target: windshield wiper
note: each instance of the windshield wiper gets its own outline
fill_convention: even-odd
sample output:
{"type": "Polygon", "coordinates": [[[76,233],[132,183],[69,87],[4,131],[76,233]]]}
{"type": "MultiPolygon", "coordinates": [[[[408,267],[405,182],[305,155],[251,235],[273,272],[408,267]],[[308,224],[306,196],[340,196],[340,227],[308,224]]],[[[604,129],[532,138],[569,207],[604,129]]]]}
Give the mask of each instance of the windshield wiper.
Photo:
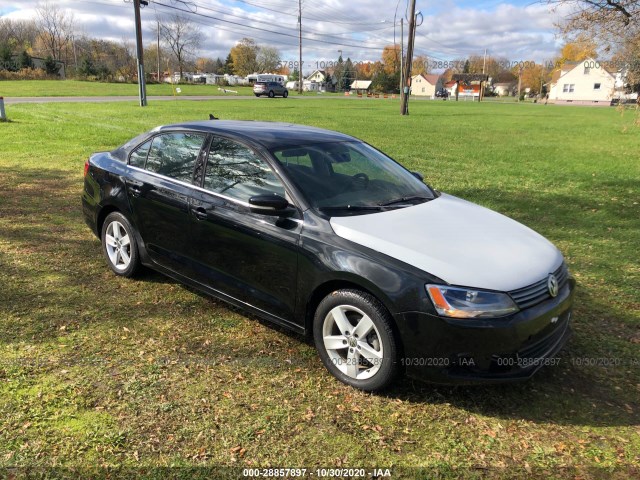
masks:
{"type": "Polygon", "coordinates": [[[412,196],[402,197],[385,202],[377,204],[382,207],[389,206],[397,204],[401,204],[418,201],[428,201],[434,199],[431,197],[421,196],[412,196]]]}
{"type": "Polygon", "coordinates": [[[319,207],[319,210],[324,211],[341,211],[345,210],[354,211],[380,211],[384,210],[384,206],[368,205],[345,205],[341,206],[333,206],[319,207]]]}

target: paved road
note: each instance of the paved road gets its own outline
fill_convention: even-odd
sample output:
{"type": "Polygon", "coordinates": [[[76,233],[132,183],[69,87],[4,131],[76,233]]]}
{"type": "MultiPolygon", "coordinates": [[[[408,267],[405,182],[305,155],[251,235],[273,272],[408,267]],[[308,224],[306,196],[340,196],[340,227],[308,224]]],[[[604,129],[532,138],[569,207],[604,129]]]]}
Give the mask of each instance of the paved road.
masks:
{"type": "MultiPolygon", "coordinates": [[[[91,103],[114,102],[139,102],[138,96],[101,96],[79,97],[75,96],[73,97],[4,97],[5,104],[30,103],[91,103]]],[[[199,101],[222,100],[245,100],[255,98],[254,96],[156,96],[147,96],[148,102],[159,101],[184,100],[199,101]]],[[[302,98],[316,98],[314,97],[299,97],[302,98]]]]}

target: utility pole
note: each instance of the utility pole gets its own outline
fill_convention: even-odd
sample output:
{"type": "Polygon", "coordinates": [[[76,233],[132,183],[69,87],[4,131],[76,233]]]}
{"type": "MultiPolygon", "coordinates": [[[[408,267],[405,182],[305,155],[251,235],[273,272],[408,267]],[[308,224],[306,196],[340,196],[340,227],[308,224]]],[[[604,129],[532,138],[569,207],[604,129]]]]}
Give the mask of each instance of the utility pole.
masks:
{"type": "Polygon", "coordinates": [[[516,101],[520,102],[521,92],[521,80],[522,72],[522,68],[520,65],[519,69],[518,78],[518,100],[516,101]]]}
{"type": "Polygon", "coordinates": [[[140,9],[141,1],[145,4],[149,4],[144,0],[133,0],[135,15],[136,33],[137,55],[138,76],[139,94],[140,106],[143,107],[147,105],[143,55],[142,35],[141,28],[141,20],[140,9]]]}
{"type": "Polygon", "coordinates": [[[160,23],[158,18],[157,23],[157,79],[158,83],[161,83],[160,62],[160,23]]]}
{"type": "Polygon", "coordinates": [[[298,0],[299,6],[299,14],[298,18],[299,28],[299,63],[298,67],[299,71],[298,90],[300,94],[302,94],[303,88],[302,60],[302,12],[301,1],[303,0],[298,0]]]}
{"type": "Polygon", "coordinates": [[[408,107],[409,93],[409,87],[411,80],[411,68],[415,36],[416,20],[415,10],[416,4],[416,0],[412,0],[411,5],[407,52],[407,56],[404,68],[405,73],[404,76],[404,84],[401,93],[401,115],[408,115],[409,113],[408,107]]]}
{"type": "MultiPolygon", "coordinates": [[[[479,102],[483,100],[485,88],[485,81],[483,78],[480,83],[480,85],[479,102]]],[[[486,63],[487,49],[485,48],[484,54],[483,65],[482,74],[485,75],[486,63]]]]}
{"type": "Polygon", "coordinates": [[[404,71],[404,48],[403,25],[403,18],[401,18],[400,35],[401,52],[400,59],[400,86],[399,86],[401,97],[402,99],[402,95],[404,83],[403,79],[404,71]]]}

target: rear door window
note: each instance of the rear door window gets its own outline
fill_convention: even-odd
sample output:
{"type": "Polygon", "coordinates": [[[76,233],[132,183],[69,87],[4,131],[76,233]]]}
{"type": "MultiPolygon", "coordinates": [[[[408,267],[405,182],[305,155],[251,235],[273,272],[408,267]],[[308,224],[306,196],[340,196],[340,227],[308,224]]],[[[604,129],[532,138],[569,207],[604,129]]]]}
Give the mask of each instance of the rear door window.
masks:
{"type": "Polygon", "coordinates": [[[155,137],[147,157],[145,168],[150,171],[188,183],[192,183],[194,167],[203,145],[206,135],[194,133],[167,133],[155,137]]]}

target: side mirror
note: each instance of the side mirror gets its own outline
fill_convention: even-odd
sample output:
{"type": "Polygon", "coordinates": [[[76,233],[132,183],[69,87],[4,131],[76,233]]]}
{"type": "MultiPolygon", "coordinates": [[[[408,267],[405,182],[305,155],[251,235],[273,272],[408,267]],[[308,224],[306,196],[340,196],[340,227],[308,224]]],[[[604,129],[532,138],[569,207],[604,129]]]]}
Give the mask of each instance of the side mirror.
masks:
{"type": "Polygon", "coordinates": [[[414,171],[412,172],[411,172],[415,177],[421,181],[423,181],[424,180],[424,176],[420,172],[414,171]]]}
{"type": "Polygon", "coordinates": [[[258,195],[254,196],[249,199],[250,210],[252,213],[256,213],[264,215],[283,216],[290,216],[295,212],[295,208],[289,208],[289,202],[281,196],[277,194],[267,194],[263,195],[258,195]]]}

